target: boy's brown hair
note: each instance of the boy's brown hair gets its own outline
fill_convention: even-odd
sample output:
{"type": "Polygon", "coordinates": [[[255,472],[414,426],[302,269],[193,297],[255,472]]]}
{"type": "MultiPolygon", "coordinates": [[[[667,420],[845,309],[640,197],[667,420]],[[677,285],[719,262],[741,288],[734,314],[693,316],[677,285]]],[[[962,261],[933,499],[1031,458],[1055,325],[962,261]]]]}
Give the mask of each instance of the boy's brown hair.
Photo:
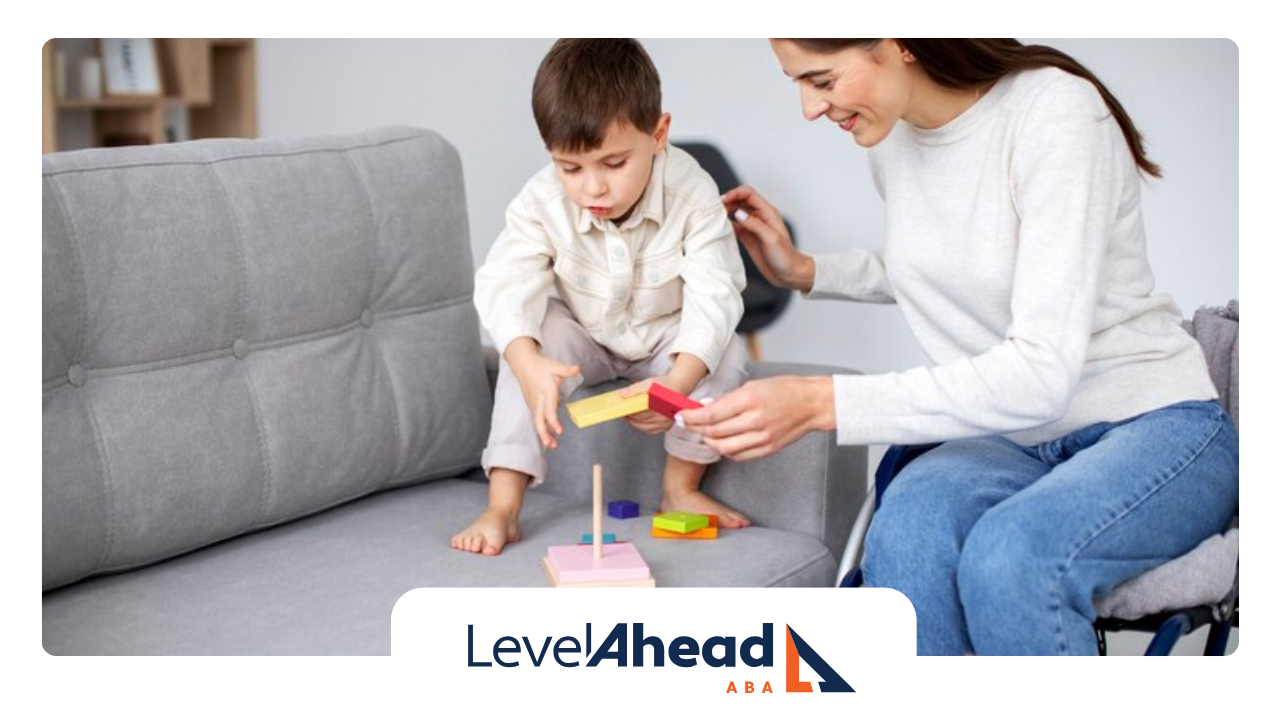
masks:
{"type": "Polygon", "coordinates": [[[539,131],[548,150],[579,152],[592,150],[601,146],[609,129],[615,122],[625,121],[646,134],[655,129],[662,115],[660,80],[656,69],[643,47],[634,39],[583,39],[558,39],[544,58],[538,69],[533,86],[533,111],[539,131]]]}

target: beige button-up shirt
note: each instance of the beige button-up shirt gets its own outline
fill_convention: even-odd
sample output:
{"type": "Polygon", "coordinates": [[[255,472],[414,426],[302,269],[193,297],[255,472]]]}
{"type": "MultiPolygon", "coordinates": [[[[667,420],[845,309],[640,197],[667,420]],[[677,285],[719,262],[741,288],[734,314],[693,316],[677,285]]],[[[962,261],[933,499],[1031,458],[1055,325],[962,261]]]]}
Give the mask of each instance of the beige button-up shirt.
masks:
{"type": "Polygon", "coordinates": [[[620,225],[596,217],[569,200],[551,164],[534,176],[507,209],[505,226],[476,275],[475,301],[482,322],[501,353],[515,339],[528,336],[541,344],[541,327],[549,296],[558,295],[595,341],[622,359],[639,360],[652,356],[667,333],[676,325],[680,329],[669,353],[690,353],[715,371],[743,313],[742,290],[745,286],[745,273],[733,233],[714,182],[686,152],[670,146],[655,158],[649,182],[634,211],[620,225]]]}

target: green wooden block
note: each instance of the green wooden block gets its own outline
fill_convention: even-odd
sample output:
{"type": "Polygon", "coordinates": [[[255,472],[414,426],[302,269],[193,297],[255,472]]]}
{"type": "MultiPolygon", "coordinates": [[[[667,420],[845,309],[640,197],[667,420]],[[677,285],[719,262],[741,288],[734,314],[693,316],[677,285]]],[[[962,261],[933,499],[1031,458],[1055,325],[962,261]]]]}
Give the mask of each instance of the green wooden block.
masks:
{"type": "Polygon", "coordinates": [[[673,532],[684,534],[693,532],[708,526],[709,522],[708,516],[699,514],[679,512],[671,512],[655,516],[653,520],[653,527],[673,532]]]}

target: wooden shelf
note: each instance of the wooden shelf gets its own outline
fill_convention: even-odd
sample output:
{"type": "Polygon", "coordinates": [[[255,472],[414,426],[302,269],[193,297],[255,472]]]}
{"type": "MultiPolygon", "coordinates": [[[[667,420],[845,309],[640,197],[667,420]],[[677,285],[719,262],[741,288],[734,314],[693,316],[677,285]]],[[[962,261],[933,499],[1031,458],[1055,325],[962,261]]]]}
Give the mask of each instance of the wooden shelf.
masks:
{"type": "Polygon", "coordinates": [[[94,99],[70,98],[55,101],[58,110],[80,111],[110,109],[125,109],[150,108],[166,102],[166,98],[153,96],[128,97],[119,96],[115,97],[94,99]]]}
{"type": "Polygon", "coordinates": [[[255,137],[257,133],[256,46],[253,38],[163,38],[155,41],[164,96],[111,96],[93,99],[57,97],[55,54],[63,41],[79,50],[81,58],[94,53],[85,51],[86,40],[51,40],[43,47],[44,91],[43,153],[76,147],[124,144],[150,144],[166,142],[170,134],[165,121],[176,113],[185,115],[184,126],[190,139],[218,137],[255,137]],[[59,134],[63,124],[80,129],[80,137],[63,149],[59,134]]]}

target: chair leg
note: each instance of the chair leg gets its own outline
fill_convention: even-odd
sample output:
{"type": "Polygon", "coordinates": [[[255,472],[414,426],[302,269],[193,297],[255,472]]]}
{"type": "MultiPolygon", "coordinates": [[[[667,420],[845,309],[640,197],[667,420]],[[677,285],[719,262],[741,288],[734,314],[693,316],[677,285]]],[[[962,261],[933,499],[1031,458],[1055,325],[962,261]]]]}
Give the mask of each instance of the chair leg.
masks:
{"type": "Polygon", "coordinates": [[[1212,623],[1210,629],[1206,643],[1204,653],[1205,656],[1225,656],[1232,625],[1230,619],[1212,623]]]}
{"type": "Polygon", "coordinates": [[[872,515],[874,511],[875,499],[873,495],[867,496],[851,529],[836,575],[837,587],[851,587],[851,585],[845,585],[844,581],[846,577],[858,564],[861,559],[862,548],[872,515]]]}
{"type": "Polygon", "coordinates": [[[1191,619],[1184,613],[1177,613],[1166,620],[1160,627],[1155,634],[1145,653],[1148,656],[1165,656],[1170,655],[1175,645],[1181,637],[1187,633],[1191,626],[1191,619]]]}

